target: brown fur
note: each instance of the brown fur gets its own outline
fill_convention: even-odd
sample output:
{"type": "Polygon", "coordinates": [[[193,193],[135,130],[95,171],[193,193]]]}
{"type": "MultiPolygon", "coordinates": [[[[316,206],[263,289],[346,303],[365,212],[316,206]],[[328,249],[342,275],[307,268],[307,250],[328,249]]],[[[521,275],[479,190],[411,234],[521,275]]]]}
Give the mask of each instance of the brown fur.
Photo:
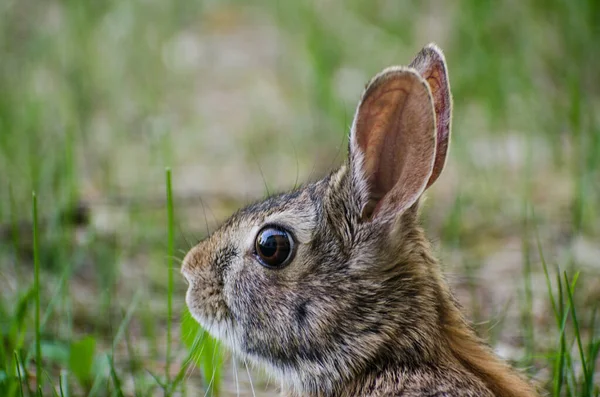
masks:
{"type": "Polygon", "coordinates": [[[190,284],[186,298],[191,313],[206,329],[241,357],[263,366],[281,381],[284,394],[292,397],[411,396],[537,396],[536,391],[516,372],[498,358],[476,335],[462,315],[418,222],[419,199],[423,192],[439,175],[444,164],[450,132],[451,99],[445,63],[440,51],[430,45],[420,53],[414,63],[416,69],[391,67],[376,77],[367,88],[359,107],[351,133],[349,160],[343,167],[318,182],[246,207],[235,214],[215,233],[190,251],[183,262],[182,272],[190,284]],[[275,225],[288,231],[294,242],[295,254],[289,265],[275,269],[260,265],[253,247],[258,232],[267,225],[275,225]],[[435,84],[426,82],[435,75],[435,84]]]}

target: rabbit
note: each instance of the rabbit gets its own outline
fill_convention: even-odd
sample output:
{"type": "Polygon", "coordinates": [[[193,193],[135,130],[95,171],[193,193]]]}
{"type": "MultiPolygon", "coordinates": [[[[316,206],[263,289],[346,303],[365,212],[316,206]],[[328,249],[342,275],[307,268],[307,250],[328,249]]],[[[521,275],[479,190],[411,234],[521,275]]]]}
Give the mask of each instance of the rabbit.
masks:
{"type": "Polygon", "coordinates": [[[478,337],[463,316],[418,221],[419,203],[423,193],[439,178],[446,161],[450,139],[452,99],[444,54],[434,43],[423,48],[408,67],[388,67],[369,81],[358,105],[350,131],[348,160],[337,170],[318,181],[286,193],[276,195],[238,211],[216,231],[188,252],[182,263],[182,273],[188,283],[186,303],[193,317],[210,333],[240,357],[264,368],[281,382],[282,395],[291,397],[394,396],[537,396],[537,389],[501,359],[478,337]]]}

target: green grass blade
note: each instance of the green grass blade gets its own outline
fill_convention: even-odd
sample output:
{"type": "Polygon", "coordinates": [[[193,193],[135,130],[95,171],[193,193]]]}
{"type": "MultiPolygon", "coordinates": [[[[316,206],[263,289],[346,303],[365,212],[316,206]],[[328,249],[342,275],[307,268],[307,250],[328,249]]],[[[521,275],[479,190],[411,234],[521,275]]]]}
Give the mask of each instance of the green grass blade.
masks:
{"type": "Polygon", "coordinates": [[[204,341],[206,335],[204,330],[199,330],[196,334],[192,343],[192,345],[189,349],[189,353],[175,378],[170,386],[170,390],[174,391],[178,385],[184,378],[188,370],[191,365],[196,365],[196,360],[198,356],[202,355],[202,351],[200,348],[204,341]]]}
{"type": "Polygon", "coordinates": [[[10,211],[10,217],[12,240],[15,253],[16,261],[18,264],[20,255],[19,252],[19,243],[20,237],[19,235],[16,204],[12,184],[9,183],[8,188],[10,211]]]}
{"type": "Polygon", "coordinates": [[[561,392],[564,382],[565,369],[566,341],[565,333],[566,323],[568,317],[569,309],[564,310],[564,301],[562,287],[562,282],[559,271],[557,274],[558,298],[557,312],[560,316],[558,325],[559,327],[559,350],[555,360],[555,364],[553,382],[554,395],[559,396],[561,392]]]}
{"type": "MultiPolygon", "coordinates": [[[[151,371],[147,369],[146,371],[160,387],[164,390],[168,389],[168,385],[163,382],[158,376],[151,371]]],[[[168,394],[166,391],[165,394],[168,394]]]]}
{"type": "Polygon", "coordinates": [[[560,316],[552,288],[552,284],[550,278],[548,269],[547,264],[544,257],[538,232],[536,227],[535,234],[538,251],[542,264],[547,286],[548,293],[551,303],[552,308],[556,319],[558,324],[560,321],[560,316]]]}
{"type": "Polygon", "coordinates": [[[588,361],[589,365],[588,369],[589,377],[587,384],[588,388],[587,391],[587,395],[592,396],[594,392],[594,386],[595,368],[600,352],[600,340],[596,340],[596,341],[590,344],[588,356],[588,361]]]}
{"type": "Polygon", "coordinates": [[[174,258],[175,254],[174,239],[174,212],[172,190],[172,181],[171,168],[166,168],[166,188],[167,202],[168,224],[168,282],[167,303],[168,307],[167,320],[166,362],[165,373],[167,385],[170,380],[171,350],[172,326],[172,306],[173,286],[174,282],[173,277],[174,258]]]}
{"type": "Polygon", "coordinates": [[[588,370],[589,378],[587,384],[588,386],[587,395],[592,396],[594,392],[594,381],[596,366],[596,361],[598,358],[600,351],[600,338],[596,340],[596,318],[598,310],[597,304],[593,309],[591,317],[589,335],[590,333],[590,340],[588,346],[588,370]]]}
{"type": "MultiPolygon", "coordinates": [[[[533,358],[535,351],[535,339],[534,326],[533,303],[532,280],[531,248],[530,245],[530,220],[527,215],[528,209],[528,203],[526,199],[523,205],[523,219],[522,223],[523,233],[521,237],[522,256],[523,264],[523,280],[524,298],[521,304],[521,322],[524,333],[525,361],[524,363],[527,368],[532,368],[533,358]]],[[[527,179],[529,182],[529,170],[530,156],[528,156],[528,175],[527,179]]],[[[529,192],[529,188],[525,189],[529,192]]]]}
{"type": "MultiPolygon", "coordinates": [[[[121,322],[113,339],[112,348],[113,353],[123,337],[134,313],[141,295],[142,294],[138,291],[134,296],[131,303],[128,308],[125,316],[121,322]]],[[[88,397],[92,397],[98,395],[101,387],[101,383],[103,379],[104,374],[102,371],[98,371],[93,382],[88,394],[88,397]]]]}
{"type": "Polygon", "coordinates": [[[109,365],[111,378],[112,379],[116,394],[119,397],[124,397],[124,395],[121,386],[121,380],[120,380],[114,367],[113,357],[107,355],[107,357],[109,365]]]}
{"type": "Polygon", "coordinates": [[[48,372],[44,371],[44,374],[48,381],[51,386],[52,394],[56,397],[60,397],[56,390],[54,386],[51,378],[48,372]]]}
{"type": "Polygon", "coordinates": [[[68,375],[68,371],[64,370],[61,370],[60,375],[59,381],[60,395],[62,397],[69,397],[68,375]]]}
{"type": "Polygon", "coordinates": [[[584,386],[586,390],[588,389],[587,382],[589,378],[588,370],[582,340],[581,341],[580,329],[573,297],[573,291],[579,276],[579,272],[576,273],[572,283],[569,282],[568,276],[566,272],[563,272],[564,278],[567,289],[567,297],[569,301],[569,304],[572,309],[572,316],[575,336],[580,356],[585,383],[584,386]]]}
{"type": "Polygon", "coordinates": [[[20,369],[20,362],[19,357],[17,351],[14,351],[14,356],[17,374],[19,383],[20,397],[24,397],[23,385],[21,372],[20,369]]]}
{"type": "Polygon", "coordinates": [[[125,340],[126,348],[128,356],[129,368],[131,376],[133,383],[133,396],[139,396],[140,394],[138,391],[138,383],[137,385],[135,374],[138,361],[134,347],[131,341],[130,334],[128,331],[125,335],[125,340]]]}
{"type": "Polygon", "coordinates": [[[114,351],[123,338],[129,324],[134,313],[141,295],[139,290],[134,296],[130,305],[127,310],[125,316],[121,322],[113,340],[112,350],[114,351]]]}
{"type": "Polygon", "coordinates": [[[40,270],[39,247],[38,224],[38,207],[36,194],[33,191],[32,196],[33,228],[34,273],[35,308],[35,350],[36,372],[36,381],[38,385],[42,386],[42,366],[41,343],[40,320],[40,287],[39,276],[40,270]]]}
{"type": "Polygon", "coordinates": [[[55,311],[55,309],[58,305],[63,295],[63,291],[67,284],[71,274],[71,270],[69,266],[66,266],[61,277],[58,287],[52,295],[46,306],[45,312],[41,319],[40,328],[42,331],[45,327],[51,316],[55,311]]]}

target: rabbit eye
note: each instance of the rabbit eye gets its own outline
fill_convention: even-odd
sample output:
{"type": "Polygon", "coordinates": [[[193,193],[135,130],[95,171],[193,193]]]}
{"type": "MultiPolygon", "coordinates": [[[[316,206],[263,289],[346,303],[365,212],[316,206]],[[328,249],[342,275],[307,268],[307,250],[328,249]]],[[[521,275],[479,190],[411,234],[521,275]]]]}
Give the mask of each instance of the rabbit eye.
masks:
{"type": "Polygon", "coordinates": [[[255,242],[255,253],[261,264],[270,268],[280,268],[289,263],[293,255],[293,241],[289,233],[285,230],[279,227],[271,226],[267,226],[260,231],[255,242]]]}

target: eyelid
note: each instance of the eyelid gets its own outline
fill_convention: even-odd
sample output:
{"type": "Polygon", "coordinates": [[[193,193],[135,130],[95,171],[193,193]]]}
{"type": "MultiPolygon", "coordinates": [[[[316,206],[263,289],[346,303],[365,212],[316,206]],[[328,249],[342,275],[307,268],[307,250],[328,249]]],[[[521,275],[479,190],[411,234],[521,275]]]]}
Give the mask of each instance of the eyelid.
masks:
{"type": "Polygon", "coordinates": [[[273,228],[281,230],[287,233],[291,239],[293,244],[296,244],[297,242],[294,232],[292,228],[286,225],[278,223],[269,222],[262,225],[255,234],[254,241],[258,238],[259,234],[264,230],[268,228],[273,228]]]}
{"type": "Polygon", "coordinates": [[[294,239],[294,242],[298,244],[306,244],[311,241],[316,222],[314,214],[309,211],[308,213],[304,212],[300,213],[293,211],[287,211],[274,214],[267,217],[262,224],[261,229],[266,225],[273,224],[282,227],[291,234],[294,239]]]}

